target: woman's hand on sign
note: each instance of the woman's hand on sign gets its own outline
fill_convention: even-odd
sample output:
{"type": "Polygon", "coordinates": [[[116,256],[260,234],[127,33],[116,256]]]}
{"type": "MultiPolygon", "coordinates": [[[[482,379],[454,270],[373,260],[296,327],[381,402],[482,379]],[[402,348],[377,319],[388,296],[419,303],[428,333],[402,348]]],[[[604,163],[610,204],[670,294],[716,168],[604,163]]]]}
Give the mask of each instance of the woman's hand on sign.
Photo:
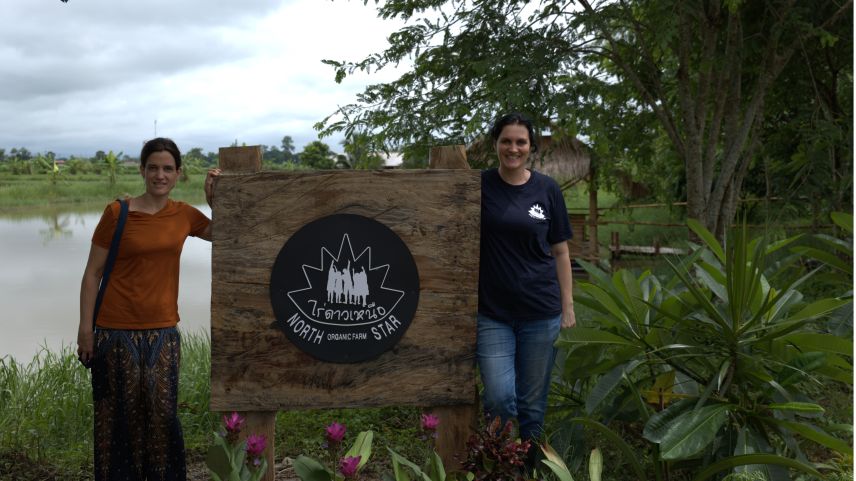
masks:
{"type": "Polygon", "coordinates": [[[217,168],[213,168],[208,171],[204,186],[206,196],[206,200],[209,206],[212,206],[213,199],[213,195],[215,180],[222,173],[221,169],[217,168]]]}

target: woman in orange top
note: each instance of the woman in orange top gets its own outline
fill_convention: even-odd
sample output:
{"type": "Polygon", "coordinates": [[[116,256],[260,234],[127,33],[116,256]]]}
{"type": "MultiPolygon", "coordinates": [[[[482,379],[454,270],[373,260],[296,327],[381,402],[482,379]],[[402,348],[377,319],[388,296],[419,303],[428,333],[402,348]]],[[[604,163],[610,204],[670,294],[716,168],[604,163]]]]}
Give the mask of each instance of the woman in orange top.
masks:
{"type": "MultiPolygon", "coordinates": [[[[95,231],[81,286],[78,355],[84,363],[91,361],[94,411],[94,460],[96,480],[186,480],[183,437],[177,414],[178,383],[180,354],[180,336],[176,326],[179,320],[177,305],[180,257],[185,238],[190,235],[210,240],[211,228],[209,219],[197,209],[187,204],[168,199],[180,174],[181,157],[178,147],[171,139],[157,138],[146,142],[142,150],[140,172],[145,181],[145,194],[127,199],[129,210],[114,266],[99,310],[94,334],[92,328],[95,302],[119,213],[119,202],[107,206],[95,231]]],[[[208,172],[205,184],[206,198],[211,205],[214,178],[220,174],[219,168],[208,172]]]]}

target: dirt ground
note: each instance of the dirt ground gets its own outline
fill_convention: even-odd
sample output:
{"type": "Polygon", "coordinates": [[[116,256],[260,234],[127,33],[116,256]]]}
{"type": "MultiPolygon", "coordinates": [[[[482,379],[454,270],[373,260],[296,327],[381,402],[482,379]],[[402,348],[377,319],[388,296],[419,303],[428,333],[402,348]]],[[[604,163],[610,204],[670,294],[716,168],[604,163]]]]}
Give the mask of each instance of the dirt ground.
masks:
{"type": "MultiPolygon", "coordinates": [[[[201,457],[200,459],[188,460],[187,471],[187,481],[210,481],[211,478],[203,460],[201,457]]],[[[291,458],[285,458],[275,464],[274,470],[275,476],[275,481],[300,481],[293,469],[291,458]]]]}

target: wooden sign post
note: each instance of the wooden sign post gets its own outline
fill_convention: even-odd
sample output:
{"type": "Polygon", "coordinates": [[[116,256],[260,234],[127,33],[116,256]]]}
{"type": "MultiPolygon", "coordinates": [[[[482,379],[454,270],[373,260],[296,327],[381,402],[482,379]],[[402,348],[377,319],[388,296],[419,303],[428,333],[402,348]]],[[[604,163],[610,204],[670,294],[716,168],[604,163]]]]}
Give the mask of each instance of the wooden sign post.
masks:
{"type": "MultiPolygon", "coordinates": [[[[435,408],[433,412],[441,421],[438,427],[436,444],[438,453],[447,468],[455,466],[461,461],[464,454],[464,443],[478,428],[478,394],[474,391],[473,398],[467,403],[451,406],[443,406],[435,408]]],[[[464,145],[432,146],[429,156],[429,169],[470,169],[466,156],[466,149],[464,145]]]]}
{"type": "MultiPolygon", "coordinates": [[[[250,434],[263,434],[268,441],[264,454],[267,461],[267,469],[263,481],[274,481],[274,456],[276,411],[241,411],[242,416],[246,419],[241,435],[243,441],[250,434]]],[[[262,153],[260,146],[228,147],[219,149],[219,166],[225,173],[252,173],[261,171],[262,153]]],[[[212,320],[213,318],[213,303],[212,305],[212,320]]]]}
{"type": "MultiPolygon", "coordinates": [[[[437,409],[448,430],[458,429],[444,409],[461,419],[461,405],[471,412],[475,396],[475,327],[480,227],[480,172],[461,170],[370,171],[313,171],[230,173],[228,168],[218,182],[213,204],[211,410],[245,412],[255,425],[244,431],[262,430],[272,442],[276,410],[410,405],[437,409]],[[368,267],[370,291],[411,292],[400,286],[399,263],[384,260],[389,251],[372,243],[361,228],[323,236],[307,244],[305,229],[324,219],[334,228],[351,217],[382,225],[405,244],[418,273],[418,306],[405,330],[406,320],[396,318],[406,301],[375,305],[371,294],[361,300],[375,307],[365,322],[354,322],[366,331],[353,336],[336,333],[333,326],[351,321],[356,310],[320,308],[325,301],[323,289],[315,279],[343,268],[346,259],[349,271],[362,261],[368,267]],[[346,352],[358,336],[382,339],[400,336],[388,349],[360,362],[326,362],[300,348],[285,334],[321,345],[331,353],[346,352]],[[296,238],[314,254],[290,260],[306,278],[306,290],[272,289],[273,266],[296,238]],[[271,301],[297,305],[310,288],[322,291],[289,319],[277,319],[271,301]]],[[[233,158],[231,149],[221,149],[221,166],[233,158]]],[[[272,445],[268,452],[269,470],[267,479],[273,479],[272,445]]],[[[453,443],[463,444],[460,431],[453,443]]],[[[445,441],[441,431],[438,447],[445,441]]]]}

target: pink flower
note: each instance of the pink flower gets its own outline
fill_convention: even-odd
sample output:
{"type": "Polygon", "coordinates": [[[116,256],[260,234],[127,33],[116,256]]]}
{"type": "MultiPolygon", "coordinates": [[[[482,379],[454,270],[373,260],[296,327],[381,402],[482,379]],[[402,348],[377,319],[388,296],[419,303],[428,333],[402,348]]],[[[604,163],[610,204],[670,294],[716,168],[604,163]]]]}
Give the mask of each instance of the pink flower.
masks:
{"type": "Polygon", "coordinates": [[[338,445],[343,439],[345,435],[346,431],[346,426],[334,421],[331,425],[327,426],[325,431],[326,433],[326,438],[331,445],[338,445]]]}
{"type": "Polygon", "coordinates": [[[346,456],[340,460],[339,466],[339,470],[342,475],[346,478],[351,478],[356,474],[359,464],[361,460],[361,456],[352,457],[346,456]]]}
{"type": "Polygon", "coordinates": [[[440,422],[439,418],[435,415],[431,414],[421,414],[421,426],[423,430],[428,431],[435,431],[440,422]]]}
{"type": "Polygon", "coordinates": [[[240,416],[237,412],[233,412],[229,415],[224,415],[223,420],[226,430],[230,433],[238,433],[241,429],[244,422],[244,418],[240,416]]]}
{"type": "Polygon", "coordinates": [[[266,447],[266,439],[264,435],[252,434],[247,437],[246,444],[246,453],[249,458],[257,458],[262,454],[266,447]]]}

